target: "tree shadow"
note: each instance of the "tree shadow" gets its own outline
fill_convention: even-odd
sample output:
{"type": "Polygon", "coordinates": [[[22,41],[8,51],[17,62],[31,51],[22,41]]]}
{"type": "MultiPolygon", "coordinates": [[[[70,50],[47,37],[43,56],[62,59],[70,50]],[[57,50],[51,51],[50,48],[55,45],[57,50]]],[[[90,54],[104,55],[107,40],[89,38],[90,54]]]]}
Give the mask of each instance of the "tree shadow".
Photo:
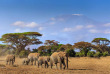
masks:
{"type": "Polygon", "coordinates": [[[70,70],[93,70],[91,69],[67,69],[70,70]]]}
{"type": "Polygon", "coordinates": [[[4,60],[0,60],[1,61],[6,61],[4,60]]]}

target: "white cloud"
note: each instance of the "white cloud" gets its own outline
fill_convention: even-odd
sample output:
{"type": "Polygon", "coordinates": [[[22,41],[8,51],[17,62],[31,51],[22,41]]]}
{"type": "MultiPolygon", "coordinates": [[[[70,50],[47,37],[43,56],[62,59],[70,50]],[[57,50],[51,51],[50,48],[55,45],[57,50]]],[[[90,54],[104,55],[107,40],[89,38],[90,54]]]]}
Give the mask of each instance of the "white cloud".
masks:
{"type": "Polygon", "coordinates": [[[63,31],[66,32],[70,32],[71,30],[71,32],[75,31],[80,30],[83,28],[83,25],[78,25],[74,28],[64,28],[63,31]]]}
{"type": "Polygon", "coordinates": [[[83,27],[83,25],[77,25],[75,29],[78,30],[82,29],[83,27]]]}
{"type": "Polygon", "coordinates": [[[44,28],[45,27],[39,27],[38,30],[42,31],[44,28]]]}
{"type": "Polygon", "coordinates": [[[58,21],[64,21],[64,18],[59,18],[58,21]]]}
{"type": "Polygon", "coordinates": [[[21,30],[19,29],[15,29],[15,32],[21,32],[21,30]]]}
{"type": "Polygon", "coordinates": [[[48,24],[53,25],[55,24],[55,22],[51,22],[48,24]]]}
{"type": "Polygon", "coordinates": [[[57,32],[53,32],[53,33],[50,34],[52,35],[58,35],[58,33],[57,32]]]}
{"type": "Polygon", "coordinates": [[[110,23],[106,23],[108,24],[105,24],[103,25],[107,27],[110,26],[110,23]]]}
{"type": "Polygon", "coordinates": [[[19,26],[23,26],[24,24],[25,23],[21,21],[17,21],[12,25],[19,26]]]}
{"type": "Polygon", "coordinates": [[[96,26],[93,25],[87,25],[86,28],[92,28],[96,26]]]}
{"type": "Polygon", "coordinates": [[[29,27],[33,27],[31,28],[38,26],[38,24],[34,22],[32,22],[24,26],[29,27]]]}
{"type": "Polygon", "coordinates": [[[57,20],[54,18],[50,18],[50,20],[55,21],[53,20],[57,20]]]}
{"type": "Polygon", "coordinates": [[[103,30],[102,30],[90,29],[89,32],[92,33],[101,33],[106,34],[110,34],[110,30],[109,29],[103,30]]]}
{"type": "Polygon", "coordinates": [[[13,30],[16,32],[24,32],[26,31],[16,28],[18,29],[13,30]]]}
{"type": "Polygon", "coordinates": [[[27,22],[17,21],[14,23],[13,24],[13,25],[21,27],[26,27],[33,28],[37,26],[38,26],[38,24],[34,22],[26,23],[27,22]]]}
{"type": "Polygon", "coordinates": [[[90,29],[89,32],[92,33],[100,33],[100,31],[95,29],[90,29]]]}
{"type": "Polygon", "coordinates": [[[82,14],[81,14],[73,14],[71,15],[82,16],[82,14]]]}
{"type": "Polygon", "coordinates": [[[62,31],[66,32],[73,31],[73,28],[64,28],[64,30],[62,31]]]}
{"type": "Polygon", "coordinates": [[[102,32],[105,34],[110,34],[110,30],[108,29],[102,32]]]}

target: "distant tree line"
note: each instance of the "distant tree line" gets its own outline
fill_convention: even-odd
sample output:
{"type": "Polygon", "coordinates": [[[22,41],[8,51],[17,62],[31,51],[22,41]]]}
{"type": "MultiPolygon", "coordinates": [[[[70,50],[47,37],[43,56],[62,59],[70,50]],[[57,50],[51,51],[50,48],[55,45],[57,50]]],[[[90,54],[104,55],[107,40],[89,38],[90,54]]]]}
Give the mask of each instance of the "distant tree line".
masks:
{"type": "Polygon", "coordinates": [[[2,38],[1,36],[0,41],[1,41],[6,44],[1,44],[0,47],[0,55],[4,52],[10,54],[15,54],[21,57],[26,56],[31,52],[37,52],[44,56],[48,56],[46,55],[50,56],[53,52],[63,51],[68,53],[70,57],[87,57],[85,56],[91,57],[95,57],[106,56],[110,55],[110,48],[109,43],[110,45],[110,40],[109,40],[106,38],[95,38],[90,42],[92,43],[82,41],[80,42],[74,43],[73,45],[69,44],[60,44],[60,42],[53,40],[45,40],[44,44],[36,49],[36,48],[31,51],[30,48],[26,49],[26,46],[33,45],[43,44],[42,43],[42,41],[41,41],[37,38],[42,36],[43,35],[37,32],[24,32],[22,33],[10,33],[2,35],[2,38]],[[75,52],[75,50],[76,50],[79,49],[79,52],[75,52]]]}

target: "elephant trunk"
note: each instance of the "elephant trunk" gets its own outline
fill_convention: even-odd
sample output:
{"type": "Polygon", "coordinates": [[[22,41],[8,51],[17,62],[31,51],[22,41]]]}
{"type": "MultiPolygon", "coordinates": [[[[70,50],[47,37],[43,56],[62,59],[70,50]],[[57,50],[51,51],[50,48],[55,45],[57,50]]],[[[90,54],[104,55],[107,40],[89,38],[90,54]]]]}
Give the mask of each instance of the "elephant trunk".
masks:
{"type": "Polygon", "coordinates": [[[13,59],[14,59],[14,63],[15,61],[15,55],[13,59]]]}
{"type": "Polygon", "coordinates": [[[66,57],[66,62],[67,68],[68,70],[68,54],[66,57]]]}

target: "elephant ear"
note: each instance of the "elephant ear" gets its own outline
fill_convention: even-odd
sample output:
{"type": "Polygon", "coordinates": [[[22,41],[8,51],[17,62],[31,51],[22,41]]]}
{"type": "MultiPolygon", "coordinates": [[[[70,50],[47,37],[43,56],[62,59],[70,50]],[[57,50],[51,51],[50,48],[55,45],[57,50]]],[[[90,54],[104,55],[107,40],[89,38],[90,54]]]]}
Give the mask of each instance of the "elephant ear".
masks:
{"type": "Polygon", "coordinates": [[[63,52],[59,52],[58,55],[60,57],[64,57],[66,54],[63,52]]]}
{"type": "Polygon", "coordinates": [[[62,54],[60,53],[58,53],[58,55],[60,58],[62,54]]]}
{"type": "Polygon", "coordinates": [[[63,54],[64,58],[66,56],[66,52],[64,52],[63,54]]]}

